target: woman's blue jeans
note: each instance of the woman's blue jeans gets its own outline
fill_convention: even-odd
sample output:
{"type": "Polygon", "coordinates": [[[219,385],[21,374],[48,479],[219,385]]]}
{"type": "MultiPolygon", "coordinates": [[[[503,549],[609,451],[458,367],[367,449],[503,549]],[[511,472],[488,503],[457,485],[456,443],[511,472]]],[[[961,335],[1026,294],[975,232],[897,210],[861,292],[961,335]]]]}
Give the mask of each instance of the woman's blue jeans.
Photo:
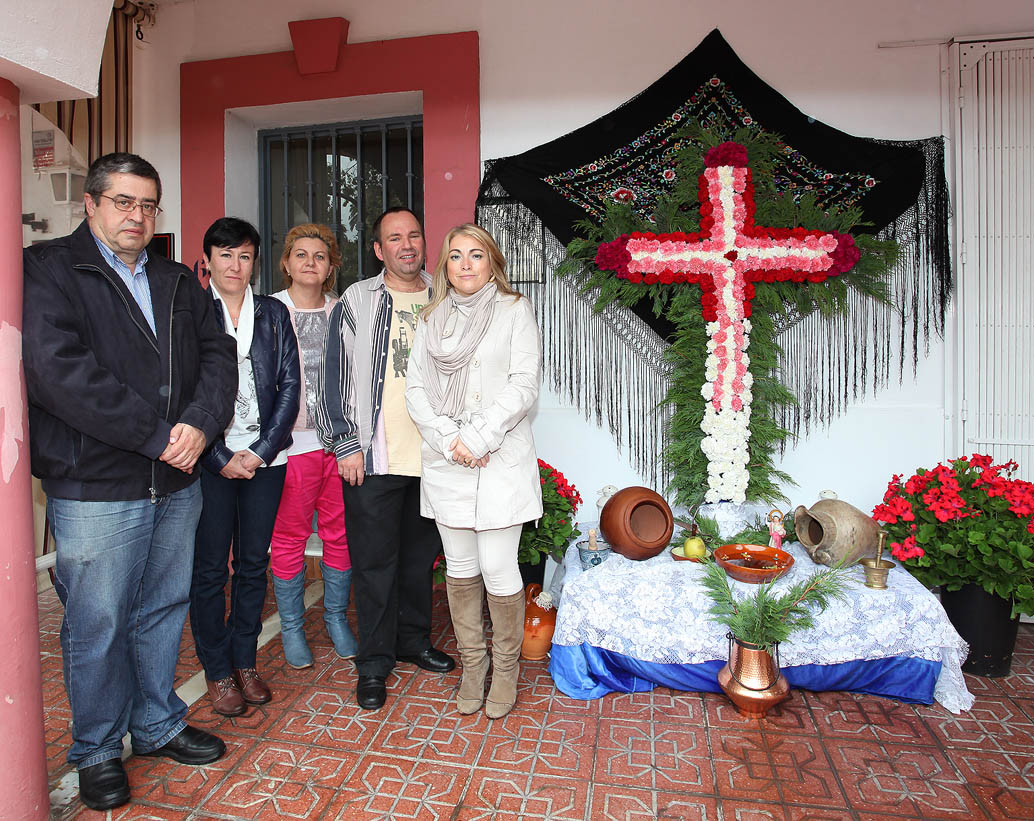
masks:
{"type": "Polygon", "coordinates": [[[112,502],[83,501],[49,498],[47,511],[57,546],[55,586],[66,611],[60,632],[65,683],[73,718],[73,743],[67,761],[81,769],[122,755],[122,738],[129,730],[135,752],[148,752],[161,746],[183,730],[186,705],[175,693],[174,680],[180,641],[187,611],[196,525],[201,511],[201,491],[197,482],[152,504],[149,499],[112,502]]]}
{"type": "Polygon", "coordinates": [[[254,668],[256,664],[257,640],[262,628],[262,615],[267,583],[268,551],[287,469],[286,465],[258,469],[252,479],[229,479],[202,468],[201,483],[204,505],[196,536],[193,577],[190,593],[190,620],[197,654],[207,678],[214,681],[230,676],[234,668],[254,668]],[[233,570],[228,613],[225,596],[231,545],[233,570]]]}

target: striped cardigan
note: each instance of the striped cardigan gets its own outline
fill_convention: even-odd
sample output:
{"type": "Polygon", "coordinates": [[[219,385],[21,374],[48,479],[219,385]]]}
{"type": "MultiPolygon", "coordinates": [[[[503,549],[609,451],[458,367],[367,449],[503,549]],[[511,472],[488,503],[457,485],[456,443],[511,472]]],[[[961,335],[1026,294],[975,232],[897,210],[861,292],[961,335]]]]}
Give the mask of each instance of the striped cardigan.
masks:
{"type": "MultiPolygon", "coordinates": [[[[355,283],[349,287],[331,312],[328,326],[317,407],[316,426],[324,446],[340,459],[358,452],[364,452],[364,473],[383,474],[387,472],[387,456],[381,406],[385,371],[389,358],[392,299],[386,287],[383,269],[377,277],[355,283]]],[[[421,270],[422,281],[430,288],[431,276],[421,270]]]]}

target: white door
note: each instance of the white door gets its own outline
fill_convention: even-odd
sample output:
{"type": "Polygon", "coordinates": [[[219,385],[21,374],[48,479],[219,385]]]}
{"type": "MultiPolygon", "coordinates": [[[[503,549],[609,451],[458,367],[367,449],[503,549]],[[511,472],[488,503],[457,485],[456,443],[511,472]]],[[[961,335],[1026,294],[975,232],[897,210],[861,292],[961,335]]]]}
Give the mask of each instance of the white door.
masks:
{"type": "Polygon", "coordinates": [[[989,453],[996,461],[1017,460],[1022,478],[1034,480],[1034,243],[1034,39],[959,44],[954,50],[957,55],[958,99],[956,185],[958,260],[958,320],[961,372],[958,377],[963,452],[989,453]]]}

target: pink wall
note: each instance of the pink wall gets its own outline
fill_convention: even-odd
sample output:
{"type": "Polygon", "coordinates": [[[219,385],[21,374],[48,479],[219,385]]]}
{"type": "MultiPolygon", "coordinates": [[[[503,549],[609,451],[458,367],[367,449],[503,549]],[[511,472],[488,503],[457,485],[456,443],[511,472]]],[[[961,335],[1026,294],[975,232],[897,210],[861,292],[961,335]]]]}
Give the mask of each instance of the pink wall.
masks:
{"type": "Polygon", "coordinates": [[[423,93],[424,155],[424,206],[429,256],[433,261],[445,232],[455,224],[471,220],[480,176],[479,40],[476,31],[343,45],[336,71],[301,76],[292,51],[181,64],[181,114],[182,258],[188,265],[200,256],[201,239],[206,228],[224,212],[224,126],[226,109],[386,93],[419,91],[423,93]]]}
{"type": "Polygon", "coordinates": [[[4,535],[0,542],[0,623],[4,632],[0,647],[0,813],[4,818],[45,819],[50,815],[43,738],[43,712],[30,473],[27,437],[26,400],[21,364],[22,282],[21,181],[19,115],[19,88],[0,77],[0,281],[0,481],[0,519],[4,524],[4,535]]]}

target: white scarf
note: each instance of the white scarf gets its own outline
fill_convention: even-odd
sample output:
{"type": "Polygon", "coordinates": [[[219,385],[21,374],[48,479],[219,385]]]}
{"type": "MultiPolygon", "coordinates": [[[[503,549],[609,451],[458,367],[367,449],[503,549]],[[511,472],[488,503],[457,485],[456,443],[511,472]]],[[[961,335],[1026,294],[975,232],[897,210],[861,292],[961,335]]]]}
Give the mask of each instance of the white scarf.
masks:
{"type": "Polygon", "coordinates": [[[249,355],[253,337],[254,327],[254,301],[252,289],[250,283],[246,288],[237,327],[234,327],[226,301],[219,293],[215,285],[214,281],[210,281],[209,286],[215,297],[221,304],[224,317],[224,326],[227,333],[236,339],[238,364],[242,364],[249,355]]]}

